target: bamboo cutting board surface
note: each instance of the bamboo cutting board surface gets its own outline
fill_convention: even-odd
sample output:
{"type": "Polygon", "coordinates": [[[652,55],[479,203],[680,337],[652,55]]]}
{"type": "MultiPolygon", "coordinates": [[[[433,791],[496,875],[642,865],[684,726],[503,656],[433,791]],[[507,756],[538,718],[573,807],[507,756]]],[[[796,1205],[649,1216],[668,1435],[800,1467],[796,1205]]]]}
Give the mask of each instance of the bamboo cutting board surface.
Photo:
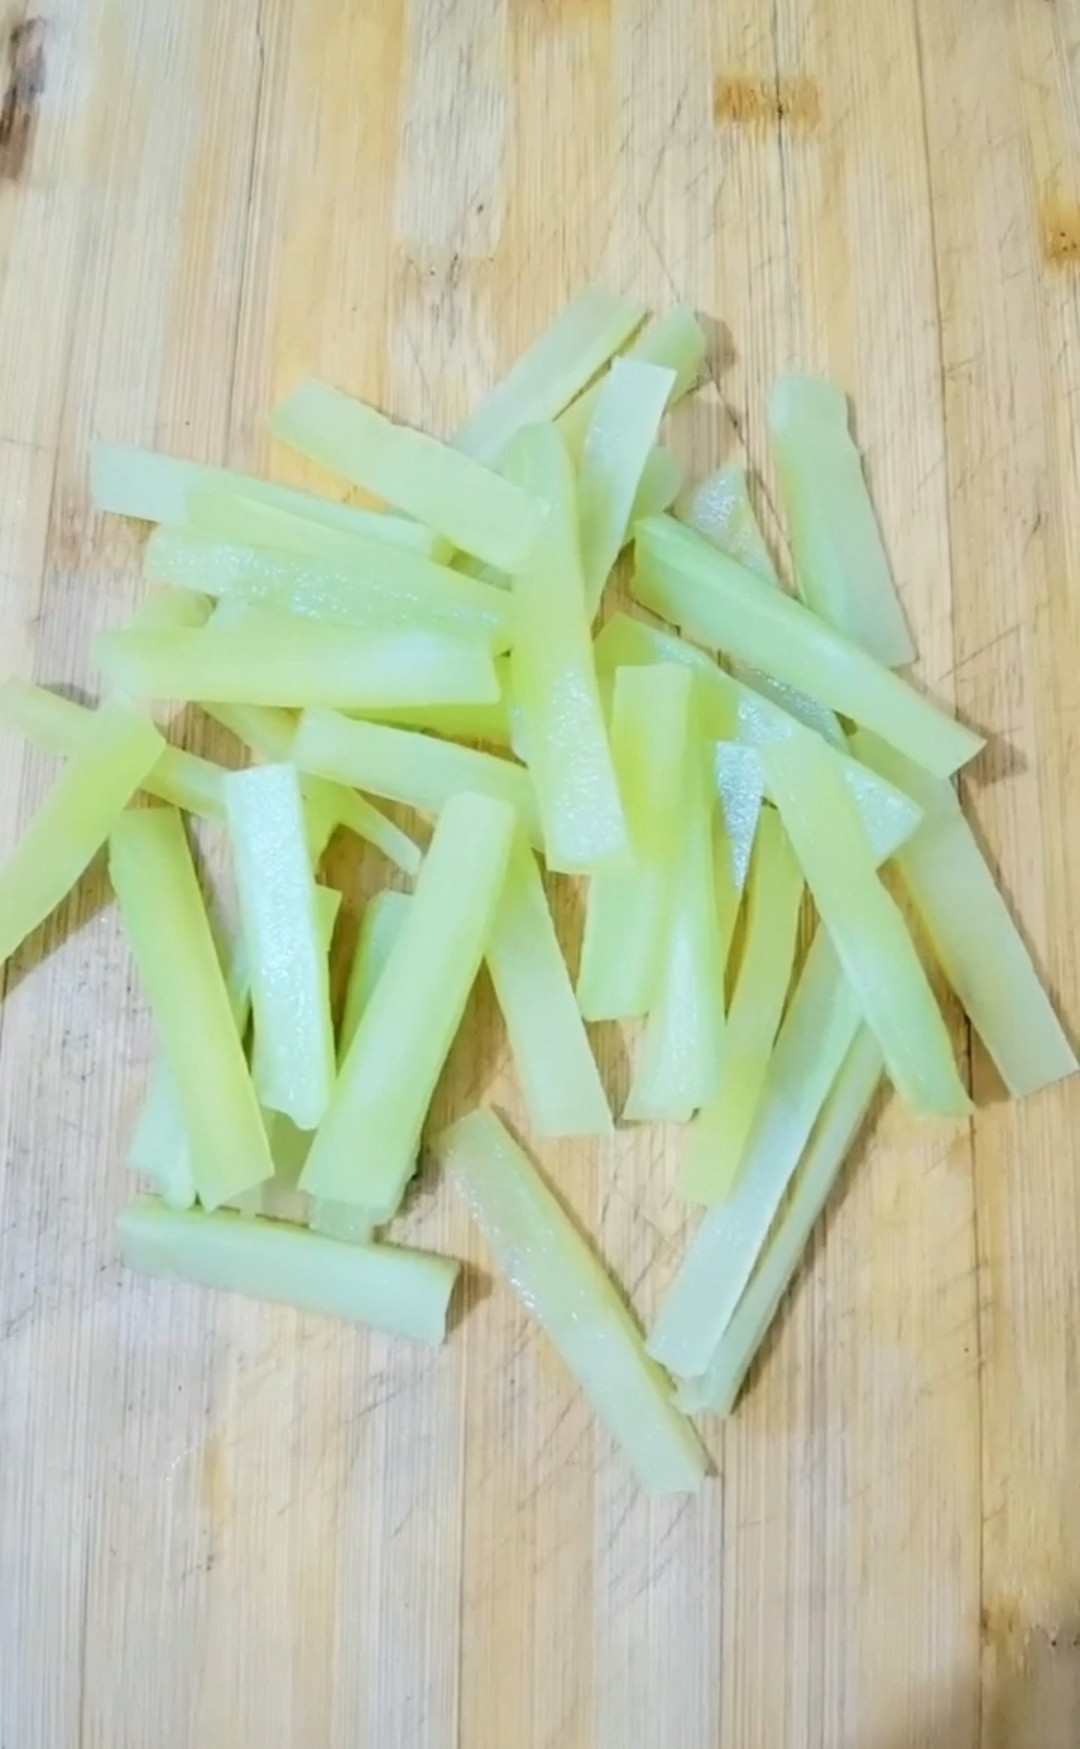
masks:
{"type": "MultiPolygon", "coordinates": [[[[647,1503],[437,1185],[418,1198],[407,1223],[417,1241],[471,1259],[465,1318],[434,1355],[289,1313],[120,1276],[110,1225],[127,1191],[121,1159],[153,1050],[144,1004],[99,870],[8,967],[0,1046],[0,1736],[3,1749],[543,1749],[1062,1749],[1080,1739],[1078,1085],[1010,1107],[954,1010],[956,1037],[982,1108],[973,1124],[920,1126],[889,1104],[846,1175],[733,1422],[708,1429],[718,1475],[695,1501],[647,1503]]],[[[135,532],[88,508],[87,445],[97,435],[306,479],[264,436],[267,407],[302,374],[320,374],[410,420],[447,431],[566,299],[592,277],[662,308],[683,298],[710,318],[710,386],[675,422],[673,443],[697,470],[746,450],[763,472],[762,392],[781,368],[827,369],[848,388],[928,689],[998,736],[965,785],[968,807],[1070,1025],[1080,1026],[1080,503],[1080,0],[411,0],[254,0],[54,0],[39,14],[11,5],[0,22],[0,623],[4,669],[92,690],[86,640],[140,597],[135,532]]],[[[611,1146],[546,1148],[542,1159],[646,1317],[680,1255],[684,1214],[671,1192],[676,1136],[624,1131],[611,1146]]],[[[443,1115],[488,1096],[520,1114],[490,994],[481,989],[438,1103],[443,1115]]],[[[6,738],[0,753],[0,836],[8,844],[45,792],[51,766],[6,738]]],[[[596,1042],[609,1088],[626,1088],[625,1046],[605,1028],[596,1042]]],[[[572,943],[581,920],[569,896],[560,921],[572,943]]]]}

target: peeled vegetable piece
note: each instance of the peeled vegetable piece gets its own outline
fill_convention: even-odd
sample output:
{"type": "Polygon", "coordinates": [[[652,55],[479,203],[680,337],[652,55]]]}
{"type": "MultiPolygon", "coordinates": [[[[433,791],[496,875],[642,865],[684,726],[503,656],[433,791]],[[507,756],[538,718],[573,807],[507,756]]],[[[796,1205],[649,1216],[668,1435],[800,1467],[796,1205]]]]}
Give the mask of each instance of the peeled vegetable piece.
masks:
{"type": "MultiPolygon", "coordinates": [[[[671,662],[692,668],[706,732],[720,741],[738,742],[751,749],[807,733],[805,726],[787,711],[729,675],[699,648],[650,625],[622,614],[614,614],[596,639],[595,654],[599,672],[606,677],[619,667],[671,662]]],[[[844,780],[856,804],[877,861],[885,861],[915,828],[922,814],[914,801],[840,749],[834,753],[844,780]]]]}
{"type": "Polygon", "coordinates": [[[692,724],[681,774],[680,826],[670,904],[668,935],[658,984],[639,1049],[639,1055],[624,1112],[627,1119],[684,1122],[717,1094],[722,1070],[724,1029],[724,977],[727,946],[718,905],[713,824],[714,794],[701,743],[692,724]]]}
{"type": "MultiPolygon", "coordinates": [[[[69,758],[83,750],[93,732],[96,711],[64,696],[37,685],[12,678],[0,684],[0,721],[47,751],[69,758]]],[[[139,787],[145,792],[200,816],[219,819],[222,815],[221,769],[210,760],[163,743],[160,753],[139,787]]]]}
{"type": "Polygon", "coordinates": [[[505,886],[487,948],[487,963],[521,1082],[532,1131],[543,1138],[611,1134],[614,1125],[570,981],[535,858],[520,836],[511,854],[505,886]]]}
{"type": "Polygon", "coordinates": [[[539,847],[542,840],[535,795],[529,774],[523,767],[497,756],[400,728],[351,719],[326,711],[309,711],[302,716],[292,755],[299,768],[348,784],[431,815],[438,815],[453,796],[466,790],[504,800],[516,810],[533,845],[539,847]]]}
{"type": "Polygon", "coordinates": [[[204,1207],[213,1208],[273,1176],[273,1164],[261,1116],[183,828],[176,811],[164,808],[122,814],[111,833],[109,867],[124,923],[147,992],[166,1062],[174,1082],[191,1148],[195,1186],[204,1207]]]}
{"type": "Polygon", "coordinates": [[[801,871],[777,813],[767,808],[760,819],[750,880],[747,930],[737,979],[725,1029],[722,1079],[717,1097],[695,1118],[677,1186],[683,1196],[708,1204],[722,1199],[735,1181],[762,1092],[793,969],[803,884],[801,871]]]}
{"type": "Polygon", "coordinates": [[[766,1246],[702,1377],[681,1381],[676,1400],[687,1413],[714,1412],[725,1416],[731,1412],[749,1367],[770,1326],[840,1170],[871,1105],[883,1068],[880,1047],[865,1025],[858,1032],[827,1099],[802,1157],[790,1196],[778,1216],[766,1246]]]}
{"type": "MultiPolygon", "coordinates": [[[[664,315],[650,321],[640,331],[623,355],[626,359],[673,370],[677,378],[668,403],[673,405],[693,388],[701,372],[707,349],[706,335],[688,306],[677,306],[664,315]]],[[[586,433],[606,376],[602,375],[561,413],[557,422],[574,464],[580,463],[586,433]]]]}
{"type": "Polygon", "coordinates": [[[791,742],[763,750],[761,760],[769,792],[778,807],[821,918],[882,1051],[891,1081],[916,1113],[966,1116],[972,1107],[957,1070],[949,1034],[900,911],[876,873],[872,854],[852,803],[822,745],[809,739],[804,745],[791,742]]]}
{"type": "Polygon", "coordinates": [[[149,719],[123,701],[111,700],[92,713],[80,744],[0,870],[0,964],[7,960],[25,939],[67,895],[103,845],[123,809],[161,757],[165,743],[149,719]]]}
{"type": "Polygon", "coordinates": [[[314,1196],[365,1206],[377,1224],[389,1219],[397,1209],[414,1166],[424,1118],[489,939],[504,883],[517,818],[509,804],[472,793],[452,797],[443,809],[411,899],[409,912],[342,1064],[331,1105],[314,1139],[300,1185],[314,1196]]]}
{"type": "Polygon", "coordinates": [[[764,801],[764,779],[756,750],[734,743],[719,741],[713,749],[712,766],[725,839],[725,855],[729,865],[732,891],[740,896],[745,886],[764,801]]]}
{"type": "Polygon", "coordinates": [[[629,854],[629,840],[600,701],[584,595],[573,470],[555,426],[531,426],[517,434],[504,457],[507,473],[548,510],[529,563],[514,580],[514,643],[511,655],[511,686],[514,707],[520,712],[524,745],[540,812],[548,868],[560,872],[591,873],[629,854]]]}
{"type": "Polygon", "coordinates": [[[438,548],[438,537],[419,523],[406,518],[352,506],[259,478],[132,447],[96,442],[91,452],[91,487],[95,509],[180,528],[191,524],[192,496],[208,491],[234,495],[238,505],[249,503],[270,507],[287,515],[290,523],[312,527],[314,547],[288,547],[298,551],[318,551],[319,527],[408,547],[429,555],[438,548]]]}
{"type": "Polygon", "coordinates": [[[409,894],[389,889],[375,893],[365,906],[361,917],[356,947],[348,981],[339,1031],[338,1056],[343,1061],[357,1029],[362,1014],[368,1004],[400,933],[411,902],[409,894]]]}
{"type": "Polygon", "coordinates": [[[491,1112],[475,1112],[438,1138],[434,1150],[521,1302],[539,1322],[586,1393],[597,1414],[622,1449],[643,1487],[652,1495],[696,1491],[707,1471],[707,1459],[694,1431],[672,1406],[668,1382],[647,1357],[635,1321],[604,1269],[527,1158],[491,1112]]]}
{"type": "Polygon", "coordinates": [[[269,426],[276,436],[304,454],[416,518],[466,552],[512,575],[529,557],[542,518],[541,507],[529,495],[469,457],[430,436],[394,422],[369,407],[327,385],[312,381],[301,384],[272,414],[269,426]]]}
{"type": "Polygon", "coordinates": [[[980,751],[982,739],[943,712],[848,639],[824,624],[800,603],[768,585],[673,519],[658,516],[637,525],[634,595],[645,605],[703,642],[796,687],[866,727],[939,776],[947,776],[980,751]]]}
{"type": "Polygon", "coordinates": [[[675,381],[675,372],[631,360],[616,360],[601,385],[587,433],[578,476],[578,496],[581,558],[587,615],[594,618],[610,573],[627,538],[639,486],[675,381]]]}
{"type": "Polygon", "coordinates": [[[807,606],[890,668],[910,663],[917,654],[898,597],[857,449],[849,433],[847,399],[837,385],[819,378],[794,374],[778,378],[767,399],[767,419],[799,592],[807,606]]]}
{"type": "Polygon", "coordinates": [[[598,873],[588,885],[577,1000],[586,1019],[595,1021],[639,1017],[648,1011],[662,974],[680,834],[681,791],[676,777],[686,764],[693,678],[689,670],[669,664],[616,670],[611,718],[611,745],[630,835],[632,855],[625,865],[598,873]]]}
{"type": "MultiPolygon", "coordinates": [[[[323,520],[315,521],[282,506],[238,495],[236,491],[211,484],[196,487],[189,495],[183,528],[191,534],[335,564],[369,559],[373,543],[443,563],[454,552],[449,542],[412,520],[379,511],[355,509],[352,513],[367,520],[360,527],[333,526],[323,520]]],[[[348,510],[352,507],[334,505],[330,508],[348,510]]]]}
{"type": "Polygon", "coordinates": [[[94,658],[115,686],[134,697],[269,704],[302,708],[310,705],[353,707],[435,702],[487,702],[499,699],[498,681],[488,649],[472,641],[423,632],[371,633],[356,628],[257,612],[241,621],[212,625],[203,630],[120,630],[98,634],[93,647],[94,658]]]}
{"type": "Polygon", "coordinates": [[[131,1269],[340,1318],[434,1345],[444,1341],[448,1306],[459,1267],[454,1261],[390,1245],[349,1245],[284,1222],[257,1218],[230,1212],[174,1211],[152,1198],[137,1198],[117,1219],[123,1262],[131,1269]]]}
{"type": "Polygon", "coordinates": [[[349,558],[324,559],[230,543],[185,531],[159,527],[150,538],[144,555],[144,572],[149,580],[315,620],[325,620],[371,631],[425,631],[476,640],[496,651],[508,649],[511,636],[511,601],[507,592],[410,551],[370,541],[353,541],[349,558]]]}
{"type": "Polygon", "coordinates": [[[315,1130],[325,1113],[333,1087],[335,1056],[326,947],[316,908],[316,888],[307,849],[302,799],[297,773],[292,766],[277,763],[227,775],[224,787],[243,931],[250,957],[252,998],[257,1041],[255,1080],[260,1103],[286,1115],[302,1130],[315,1130]]]}
{"type": "Polygon", "coordinates": [[[454,446],[488,466],[496,466],[510,439],[524,426],[553,419],[575,398],[642,322],[645,312],[643,305],[613,295],[596,286],[589,286],[572,301],[517,361],[509,373],[480,403],[454,438],[454,446]]]}
{"type": "Polygon", "coordinates": [[[704,1373],[738,1303],[823,1104],[863,1019],[857,1002],[825,933],[819,929],[798,981],[771,1058],[766,1083],[739,1174],[727,1198],[707,1211],[662,1304],[648,1339],[649,1352],[672,1372],[688,1379],[704,1373]]]}
{"type": "Polygon", "coordinates": [[[1030,957],[950,785],[914,767],[874,737],[860,731],[853,744],[860,757],[895,782],[902,783],[924,809],[924,823],[901,849],[897,864],[902,881],[920,917],[938,961],[1012,1096],[1022,1097],[1077,1071],[1077,1060],[1038,977],[1030,957]]]}
{"type": "Polygon", "coordinates": [[[646,461],[634,500],[629,520],[630,528],[638,521],[664,512],[673,504],[684,484],[684,471],[677,459],[669,449],[657,445],[652,451],[646,461]]]}

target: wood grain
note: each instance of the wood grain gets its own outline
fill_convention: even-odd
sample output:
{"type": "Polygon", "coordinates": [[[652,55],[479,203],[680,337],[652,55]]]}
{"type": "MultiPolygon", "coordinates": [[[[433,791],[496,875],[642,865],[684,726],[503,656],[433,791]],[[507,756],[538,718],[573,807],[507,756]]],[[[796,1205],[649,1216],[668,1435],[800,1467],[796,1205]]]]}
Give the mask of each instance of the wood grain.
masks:
{"type": "MultiPolygon", "coordinates": [[[[981,1106],[971,1126],[919,1126],[890,1105],[858,1150],[733,1422],[708,1429],[719,1475],[695,1503],[645,1502],[436,1184],[407,1216],[415,1238],[471,1260],[467,1317],[434,1356],[289,1313],[120,1277],[110,1223],[126,1192],[121,1156],[152,1051],[146,1011],[96,870],[8,968],[0,1031],[0,1743],[6,1749],[232,1749],[257,1741],[346,1749],[989,1749],[1055,1749],[1080,1737],[1079,1091],[1071,1085],[1009,1107],[958,1014],[951,1015],[981,1106]]],[[[570,294],[592,277],[661,306],[686,298],[710,320],[711,383],[674,423],[671,442],[694,469],[746,454],[775,537],[760,408],[769,379],[790,364],[829,370],[848,388],[928,689],[998,737],[965,784],[970,810],[1069,1023],[1080,1025],[1080,678],[1080,92],[1080,0],[871,0],[652,0],[263,0],[253,8],[122,0],[54,0],[47,12],[12,6],[0,26],[0,629],[8,668],[93,693],[86,642],[138,599],[138,539],[87,505],[87,444],[98,435],[315,479],[264,436],[265,409],[304,372],[323,374],[406,418],[446,431],[570,294]]],[[[685,1217],[671,1190],[677,1136],[625,1131],[609,1146],[547,1148],[543,1160],[646,1316],[678,1260],[685,1217]]],[[[489,1095],[522,1117],[489,989],[481,988],[438,1104],[443,1115],[489,1095]]],[[[0,751],[0,849],[41,799],[49,763],[7,741],[0,751]]],[[[626,1042],[604,1027],[595,1039],[609,1085],[626,1086],[626,1042]]],[[[573,893],[559,894],[560,929],[573,953],[581,923],[573,893]]],[[[353,899],[383,874],[342,861],[353,899]]]]}

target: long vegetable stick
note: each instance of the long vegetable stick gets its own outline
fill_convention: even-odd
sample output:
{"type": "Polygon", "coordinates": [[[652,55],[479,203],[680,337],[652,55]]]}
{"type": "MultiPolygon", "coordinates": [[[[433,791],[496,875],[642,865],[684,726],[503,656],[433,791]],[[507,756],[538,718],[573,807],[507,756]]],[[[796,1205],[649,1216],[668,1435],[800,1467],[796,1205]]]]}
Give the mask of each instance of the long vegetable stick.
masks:
{"type": "Polygon", "coordinates": [[[531,561],[514,581],[515,639],[511,657],[511,685],[514,705],[521,713],[525,749],[543,825],[547,866],[559,872],[592,872],[629,854],[626,824],[603,717],[590,638],[581,567],[573,470],[555,426],[530,426],[516,435],[503,461],[508,474],[548,509],[531,561]]]}
{"type": "Polygon", "coordinates": [[[662,513],[670,508],[683,488],[685,471],[670,449],[658,445],[652,450],[645,463],[629,519],[631,529],[637,521],[662,513]]]}
{"type": "Polygon", "coordinates": [[[416,518],[465,551],[511,574],[527,561],[543,518],[540,507],[524,492],[464,454],[423,433],[395,423],[364,404],[327,385],[310,381],[300,385],[274,410],[269,423],[274,434],[294,448],[416,518]]]}
{"type": "Polygon", "coordinates": [[[489,939],[504,882],[517,817],[509,804],[474,794],[452,796],[439,818],[404,924],[342,1064],[331,1105],[317,1133],[301,1179],[301,1188],[316,1196],[363,1205],[378,1224],[395,1213],[415,1164],[423,1121],[489,939]]]}
{"type": "Polygon", "coordinates": [[[695,1492],[707,1472],[707,1459],[691,1426],[672,1407],[667,1381],[647,1357],[634,1319],[598,1260],[519,1147],[491,1112],[475,1112],[438,1138],[434,1149],[518,1297],[547,1333],[649,1494],[695,1492]]]}
{"type": "Polygon", "coordinates": [[[367,1006],[399,935],[411,902],[409,894],[386,888],[372,896],[364,908],[360,923],[354,956],[350,970],[339,1031],[338,1056],[343,1061],[353,1040],[362,1014],[367,1006]]]}
{"type": "Polygon", "coordinates": [[[856,998],[823,931],[819,929],[797,984],[771,1059],[765,1087],[738,1178],[727,1199],[706,1211],[655,1320],[648,1342],[649,1352],[672,1372],[688,1379],[703,1374],[743,1291],[824,1101],[855,1036],[862,1018],[856,998]]]}
{"type": "Polygon", "coordinates": [[[595,617],[610,573],[626,540],[643,473],[676,380],[674,371],[631,360],[616,360],[603,381],[586,435],[578,482],[581,558],[587,615],[595,617]]]}
{"type": "Polygon", "coordinates": [[[772,588],[673,519],[658,516],[637,525],[634,594],[639,601],[705,642],[794,686],[868,728],[940,776],[947,776],[979,752],[983,739],[948,716],[856,645],[815,618],[802,604],[772,588]]]}
{"type": "Polygon", "coordinates": [[[764,779],[759,758],[755,749],[736,743],[720,741],[713,748],[712,767],[724,836],[724,855],[736,904],[745,887],[764,800],[764,779]]]}
{"type": "Polygon", "coordinates": [[[506,377],[483,399],[454,437],[454,446],[488,466],[496,466],[510,439],[524,426],[553,419],[564,410],[642,323],[645,313],[642,305],[613,295],[596,286],[590,286],[568,305],[517,361],[506,377]]]}
{"type": "Polygon", "coordinates": [[[900,849],[897,860],[900,877],[920,917],[936,957],[1013,1097],[1022,1097],[1077,1071],[1077,1058],[1043,988],[1029,954],[950,785],[914,767],[874,737],[862,731],[853,740],[855,751],[874,769],[907,789],[924,809],[924,823],[900,849]]]}
{"type": "Polygon", "coordinates": [[[333,1316],[434,1345],[444,1341],[448,1306],[459,1267],[454,1261],[389,1245],[347,1245],[283,1222],[253,1218],[233,1212],[174,1211],[152,1198],[137,1198],[116,1222],[124,1263],[131,1269],[333,1316]]]}
{"type": "Polygon", "coordinates": [[[751,1363],[774,1318],[850,1148],[867,1115],[882,1075],[883,1063],[879,1045],[865,1025],[858,1032],[823,1107],[798,1168],[790,1197],[778,1216],[766,1246],[702,1377],[680,1381],[676,1399],[685,1412],[730,1414],[751,1363]]]}
{"type": "Polygon", "coordinates": [[[804,743],[789,742],[763,750],[761,757],[768,790],[779,809],[818,910],[868,1022],[878,1038],[892,1082],[917,1113],[966,1116],[972,1105],[958,1074],[949,1033],[899,909],[875,871],[873,857],[857,815],[822,743],[809,739],[804,743]]]}
{"type": "Polygon", "coordinates": [[[191,1146],[194,1179],[199,1198],[210,1209],[273,1176],[273,1162],[182,825],[175,811],[164,808],[124,814],[116,823],[110,839],[110,872],[134,955],[148,993],[164,1056],[175,1084],[191,1146]]]}
{"type": "Polygon", "coordinates": [[[504,889],[487,947],[486,958],[521,1083],[532,1130],[540,1137],[611,1134],[614,1125],[557,938],[539,870],[529,846],[519,838],[512,852],[504,889]]]}
{"type": "MultiPolygon", "coordinates": [[[[670,311],[646,324],[626,350],[624,356],[628,359],[676,371],[676,380],[670,399],[672,406],[693,388],[700,374],[707,349],[706,335],[688,306],[677,306],[670,311]]],[[[603,375],[565,409],[557,421],[572,460],[577,464],[580,460],[588,427],[605,379],[603,375]]]]}
{"type": "Polygon", "coordinates": [[[411,519],[376,510],[331,505],[330,509],[350,512],[365,521],[353,524],[315,520],[285,505],[239,494],[235,489],[210,482],[196,486],[188,495],[183,528],[195,535],[331,563],[349,563],[368,558],[374,542],[444,564],[454,550],[444,538],[411,519]]]}

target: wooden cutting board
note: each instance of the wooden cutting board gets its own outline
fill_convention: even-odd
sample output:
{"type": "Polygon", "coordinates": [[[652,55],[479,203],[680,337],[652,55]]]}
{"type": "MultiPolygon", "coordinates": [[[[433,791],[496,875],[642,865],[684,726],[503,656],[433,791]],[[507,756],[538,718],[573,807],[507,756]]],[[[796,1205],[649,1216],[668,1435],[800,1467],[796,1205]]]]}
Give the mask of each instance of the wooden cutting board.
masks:
{"type": "MultiPolygon", "coordinates": [[[[127,1192],[122,1154],[153,1050],[146,1010],[99,871],[9,966],[0,1040],[0,1725],[2,1749],[662,1749],[1057,1749],[1080,1739],[1080,1260],[1077,1084],[1010,1107],[955,1011],[951,1018],[982,1109],[971,1126],[918,1125],[890,1104],[850,1167],[732,1423],[707,1429],[718,1475],[697,1500],[649,1504],[480,1252],[443,1187],[433,1182],[410,1213],[412,1237],[471,1260],[464,1316],[436,1355],[275,1310],[120,1276],[110,1225],[127,1192]]],[[[1080,303],[1080,0],[411,0],[186,0],[53,0],[38,14],[10,6],[0,22],[0,607],[5,669],[92,692],[87,639],[140,598],[137,536],[88,508],[87,445],[97,435],[306,478],[265,436],[266,409],[303,373],[321,374],[406,418],[446,431],[570,295],[593,277],[662,308],[684,298],[709,318],[711,385],[676,421],[672,442],[696,471],[746,451],[770,493],[761,397],[787,366],[828,369],[848,390],[929,691],[997,738],[965,784],[968,807],[1068,1022],[1080,1026],[1080,303]]],[[[625,1130],[610,1147],[545,1148],[542,1159],[647,1317],[684,1244],[684,1212],[670,1190],[678,1136],[625,1130]]],[[[520,1113],[490,995],[481,990],[438,1106],[443,1114],[489,1097],[520,1113]]],[[[49,762],[5,739],[0,758],[0,834],[10,842],[48,785],[49,762]]],[[[596,1044],[612,1092],[626,1088],[626,1045],[604,1028],[596,1044]]],[[[353,897],[383,877],[342,864],[353,897]]],[[[572,944],[580,914],[565,895],[561,921],[572,944]]]]}

